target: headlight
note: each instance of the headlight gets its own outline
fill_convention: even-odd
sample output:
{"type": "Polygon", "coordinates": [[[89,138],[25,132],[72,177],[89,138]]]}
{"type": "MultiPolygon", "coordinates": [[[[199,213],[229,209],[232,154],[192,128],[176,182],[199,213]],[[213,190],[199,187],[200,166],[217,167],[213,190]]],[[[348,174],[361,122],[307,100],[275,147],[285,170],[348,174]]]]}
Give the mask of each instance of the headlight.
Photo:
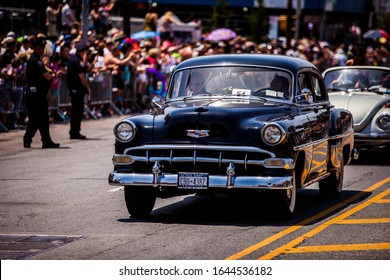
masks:
{"type": "Polygon", "coordinates": [[[279,125],[274,123],[275,124],[267,124],[262,128],[261,132],[261,136],[265,143],[271,146],[277,145],[278,144],[283,141],[284,137],[285,139],[286,134],[283,128],[279,125]]]}
{"type": "Polygon", "coordinates": [[[136,131],[136,127],[135,124],[130,121],[125,121],[117,124],[114,129],[114,133],[117,140],[121,142],[127,142],[133,139],[135,135],[136,131]]]}
{"type": "Polygon", "coordinates": [[[390,129],[390,115],[388,115],[384,114],[386,115],[382,115],[378,118],[377,122],[380,128],[384,130],[389,129],[390,129]]]}

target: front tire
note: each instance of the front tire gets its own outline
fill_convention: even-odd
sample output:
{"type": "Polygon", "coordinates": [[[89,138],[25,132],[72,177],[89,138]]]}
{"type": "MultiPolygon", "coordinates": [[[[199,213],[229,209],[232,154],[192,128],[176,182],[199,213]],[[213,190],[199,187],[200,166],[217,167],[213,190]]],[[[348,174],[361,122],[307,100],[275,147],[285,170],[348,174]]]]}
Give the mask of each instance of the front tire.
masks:
{"type": "Polygon", "coordinates": [[[154,189],[138,187],[133,187],[125,186],[124,191],[126,206],[128,211],[131,216],[137,218],[141,217],[145,217],[149,215],[153,209],[155,203],[156,197],[153,190],[154,189]]]}
{"type": "Polygon", "coordinates": [[[319,184],[320,194],[325,197],[339,197],[342,191],[344,172],[344,161],[343,157],[341,157],[340,162],[340,167],[337,172],[333,172],[330,176],[319,182],[319,184]]]}
{"type": "Polygon", "coordinates": [[[275,212],[275,214],[279,217],[283,219],[290,219],[293,215],[295,210],[296,202],[296,191],[297,193],[296,175],[294,171],[293,180],[293,185],[292,189],[284,190],[270,190],[270,193],[272,198],[272,202],[274,205],[274,207],[272,207],[275,212]]]}

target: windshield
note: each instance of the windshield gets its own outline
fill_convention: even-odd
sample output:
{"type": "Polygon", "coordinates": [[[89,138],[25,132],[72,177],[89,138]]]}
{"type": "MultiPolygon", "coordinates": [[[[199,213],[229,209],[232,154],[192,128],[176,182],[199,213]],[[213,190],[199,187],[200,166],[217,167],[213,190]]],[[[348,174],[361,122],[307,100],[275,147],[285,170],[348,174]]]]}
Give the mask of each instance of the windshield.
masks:
{"type": "Polygon", "coordinates": [[[222,95],[242,97],[258,96],[288,100],[291,96],[291,90],[292,78],[290,73],[286,71],[275,69],[236,66],[234,67],[222,67],[218,67],[196,68],[183,70],[175,73],[166,98],[167,100],[188,97],[222,95]]]}
{"type": "Polygon", "coordinates": [[[327,90],[340,90],[363,89],[390,89],[390,70],[382,69],[347,68],[343,69],[332,71],[326,73],[324,78],[327,90]]]}

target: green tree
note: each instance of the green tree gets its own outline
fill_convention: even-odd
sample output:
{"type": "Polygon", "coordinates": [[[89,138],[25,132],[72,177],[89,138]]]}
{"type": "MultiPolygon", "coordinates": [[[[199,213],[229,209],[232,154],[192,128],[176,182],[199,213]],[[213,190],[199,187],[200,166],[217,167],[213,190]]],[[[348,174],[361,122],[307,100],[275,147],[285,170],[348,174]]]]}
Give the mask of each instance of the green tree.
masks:
{"type": "Polygon", "coordinates": [[[263,42],[267,40],[267,38],[269,27],[268,15],[265,8],[263,4],[263,0],[256,0],[258,6],[253,8],[250,15],[249,16],[249,24],[251,33],[249,37],[253,41],[258,43],[263,42]]]}

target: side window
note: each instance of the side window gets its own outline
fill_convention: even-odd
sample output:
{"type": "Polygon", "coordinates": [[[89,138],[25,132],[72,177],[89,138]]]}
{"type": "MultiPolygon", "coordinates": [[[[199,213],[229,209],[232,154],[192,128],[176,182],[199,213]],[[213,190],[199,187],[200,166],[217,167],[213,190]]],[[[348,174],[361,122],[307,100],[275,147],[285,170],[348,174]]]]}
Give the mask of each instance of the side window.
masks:
{"type": "Polygon", "coordinates": [[[324,87],[323,83],[320,77],[319,77],[315,74],[313,74],[312,77],[313,92],[315,96],[315,99],[317,102],[322,100],[326,100],[326,91],[324,87]]]}
{"type": "Polygon", "coordinates": [[[302,74],[299,74],[298,79],[298,92],[300,93],[304,88],[308,88],[308,84],[307,82],[306,75],[304,73],[300,73],[302,74]]]}
{"type": "MultiPolygon", "coordinates": [[[[298,95],[302,94],[302,90],[306,88],[311,90],[312,91],[310,76],[309,72],[303,72],[298,75],[298,95]]],[[[305,100],[311,102],[313,101],[313,95],[307,95],[309,96],[305,96],[305,100]]]]}
{"type": "Polygon", "coordinates": [[[183,95],[184,91],[184,87],[186,86],[186,82],[188,78],[188,73],[183,71],[180,72],[175,74],[171,85],[170,90],[167,96],[167,100],[176,98],[183,95]]]}

